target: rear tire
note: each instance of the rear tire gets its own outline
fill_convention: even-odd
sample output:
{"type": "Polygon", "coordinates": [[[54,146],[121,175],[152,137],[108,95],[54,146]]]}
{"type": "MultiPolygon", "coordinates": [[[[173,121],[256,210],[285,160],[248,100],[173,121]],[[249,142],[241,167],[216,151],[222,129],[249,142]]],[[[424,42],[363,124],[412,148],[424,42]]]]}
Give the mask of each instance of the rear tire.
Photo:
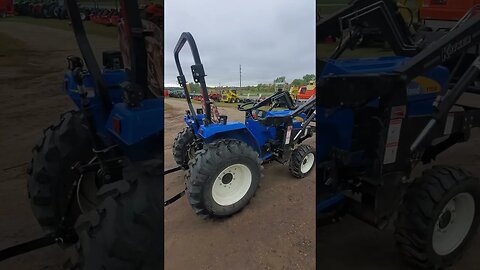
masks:
{"type": "Polygon", "coordinates": [[[292,175],[297,178],[303,178],[307,176],[312,171],[315,164],[315,152],[313,148],[309,145],[301,144],[294,150],[291,156],[289,166],[289,170],[292,175]]]}
{"type": "Polygon", "coordinates": [[[159,166],[159,162],[154,162],[149,165],[143,164],[134,169],[128,168],[129,172],[127,178],[135,180],[122,180],[102,186],[97,195],[102,202],[97,208],[79,217],[76,226],[79,242],[71,248],[72,256],[66,265],[67,269],[84,270],[110,270],[123,269],[154,270],[163,268],[163,200],[162,195],[163,181],[161,181],[163,173],[163,166],[159,166]]]}
{"type": "Polygon", "coordinates": [[[180,166],[181,166],[185,169],[188,169],[189,153],[190,147],[194,141],[195,137],[195,136],[191,128],[187,127],[185,127],[182,131],[178,133],[177,137],[175,138],[173,146],[173,154],[175,162],[180,166]]]}
{"type": "Polygon", "coordinates": [[[436,166],[424,172],[421,178],[410,187],[406,194],[396,222],[396,230],[395,234],[398,247],[406,260],[416,265],[426,268],[441,269],[449,266],[458,261],[478,228],[480,218],[480,185],[478,179],[460,169],[441,166],[436,166]]]}
{"type": "Polygon", "coordinates": [[[205,145],[204,149],[197,152],[195,157],[189,163],[190,167],[186,175],[187,189],[187,195],[189,202],[196,213],[201,216],[224,217],[235,214],[246,206],[254,195],[259,185],[262,166],[257,152],[245,143],[237,140],[220,140],[213,143],[205,145]]]}
{"type": "MultiPolygon", "coordinates": [[[[28,171],[29,176],[27,182],[28,193],[34,215],[44,230],[48,233],[56,231],[66,210],[68,193],[72,187],[74,181],[78,180],[80,175],[70,168],[77,162],[87,163],[93,156],[92,147],[88,136],[88,131],[82,124],[81,113],[76,111],[71,111],[62,115],[59,123],[44,130],[44,135],[40,143],[35,146],[32,151],[33,155],[28,171]]],[[[65,224],[68,228],[72,227],[75,221],[80,214],[80,207],[72,207],[71,211],[66,216],[65,224]]],[[[87,193],[87,197],[91,196],[87,193]]]]}

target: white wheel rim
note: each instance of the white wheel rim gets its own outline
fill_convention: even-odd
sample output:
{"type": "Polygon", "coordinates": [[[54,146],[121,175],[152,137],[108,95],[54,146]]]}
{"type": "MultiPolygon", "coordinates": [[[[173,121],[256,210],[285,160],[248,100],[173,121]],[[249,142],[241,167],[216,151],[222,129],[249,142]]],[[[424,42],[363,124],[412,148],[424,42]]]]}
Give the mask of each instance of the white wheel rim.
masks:
{"type": "Polygon", "coordinates": [[[461,245],[470,230],[475,214],[475,201],[472,195],[468,193],[459,193],[448,202],[440,214],[435,224],[432,241],[434,251],[439,255],[443,256],[451,253],[461,245]]]}
{"type": "Polygon", "coordinates": [[[212,197],[216,203],[222,206],[226,206],[231,205],[238,202],[245,196],[249,189],[251,185],[252,181],[252,174],[249,168],[242,164],[234,164],[224,169],[216,178],[212,188],[212,197]]]}
{"type": "Polygon", "coordinates": [[[301,169],[300,167],[302,173],[307,173],[313,167],[314,161],[314,154],[312,153],[308,153],[304,158],[302,161],[301,165],[301,169]]]}

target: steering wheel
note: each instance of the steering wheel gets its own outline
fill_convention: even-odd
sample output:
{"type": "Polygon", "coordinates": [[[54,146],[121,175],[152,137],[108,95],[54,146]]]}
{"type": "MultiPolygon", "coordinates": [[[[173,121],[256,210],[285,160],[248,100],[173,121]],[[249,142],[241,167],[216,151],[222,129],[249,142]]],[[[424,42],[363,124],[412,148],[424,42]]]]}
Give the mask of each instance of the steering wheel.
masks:
{"type": "Polygon", "coordinates": [[[249,111],[253,109],[255,107],[256,103],[257,102],[249,102],[242,104],[238,106],[238,110],[241,111],[249,111]]]}

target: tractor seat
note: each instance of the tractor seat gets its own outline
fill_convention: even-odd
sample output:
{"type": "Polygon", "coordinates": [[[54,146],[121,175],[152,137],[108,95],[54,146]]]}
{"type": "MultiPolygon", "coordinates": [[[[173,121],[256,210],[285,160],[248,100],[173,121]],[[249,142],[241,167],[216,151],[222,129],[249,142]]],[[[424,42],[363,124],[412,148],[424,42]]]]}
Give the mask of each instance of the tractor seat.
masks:
{"type": "MultiPolygon", "coordinates": [[[[275,126],[283,124],[289,122],[292,116],[292,110],[281,110],[277,111],[274,111],[264,112],[263,111],[264,115],[259,115],[258,119],[263,125],[268,126],[275,126]]],[[[304,117],[295,117],[292,122],[302,122],[304,119],[304,117]]]]}

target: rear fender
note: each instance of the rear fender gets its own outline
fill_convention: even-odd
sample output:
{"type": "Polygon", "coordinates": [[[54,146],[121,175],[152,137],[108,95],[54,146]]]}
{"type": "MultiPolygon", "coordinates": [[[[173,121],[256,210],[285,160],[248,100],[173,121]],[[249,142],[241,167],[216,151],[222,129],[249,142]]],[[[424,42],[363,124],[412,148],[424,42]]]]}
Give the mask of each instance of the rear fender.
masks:
{"type": "Polygon", "coordinates": [[[163,131],[163,118],[164,108],[162,99],[147,99],[142,101],[142,106],[131,108],[124,103],[118,103],[113,106],[112,111],[106,123],[105,127],[109,134],[109,136],[123,151],[130,159],[136,161],[149,159],[162,151],[163,131]]]}
{"type": "Polygon", "coordinates": [[[243,123],[237,122],[232,122],[225,124],[211,124],[206,127],[201,125],[198,135],[207,143],[211,143],[217,140],[229,139],[233,139],[238,140],[244,142],[254,149],[258,154],[259,152],[260,158],[264,156],[261,150],[261,147],[258,143],[253,135],[246,127],[243,123]]]}

